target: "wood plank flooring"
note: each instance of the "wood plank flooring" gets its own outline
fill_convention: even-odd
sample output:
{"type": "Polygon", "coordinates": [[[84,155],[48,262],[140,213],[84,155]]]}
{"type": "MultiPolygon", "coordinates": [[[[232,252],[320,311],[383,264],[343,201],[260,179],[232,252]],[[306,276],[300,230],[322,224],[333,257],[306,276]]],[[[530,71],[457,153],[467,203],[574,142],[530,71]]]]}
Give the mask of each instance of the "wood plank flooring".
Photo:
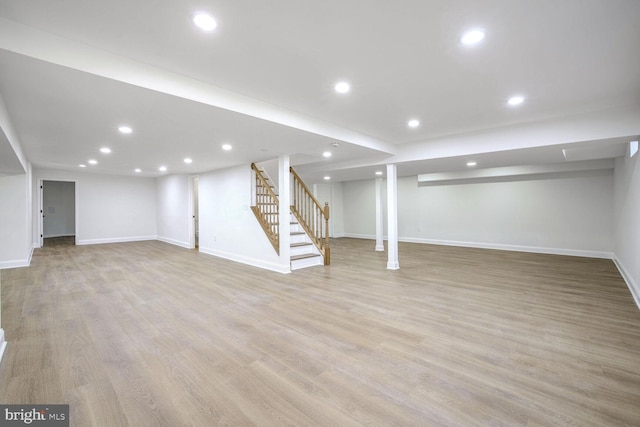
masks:
{"type": "Polygon", "coordinates": [[[313,267],[284,276],[154,241],[88,246],[49,245],[35,251],[31,267],[2,271],[2,323],[9,344],[0,368],[0,403],[70,403],[72,426],[181,426],[244,425],[341,426],[362,425],[433,426],[640,426],[640,313],[613,263],[608,260],[400,243],[400,271],[386,271],[386,254],[373,251],[374,241],[345,239],[332,240],[332,266],[313,267]]]}

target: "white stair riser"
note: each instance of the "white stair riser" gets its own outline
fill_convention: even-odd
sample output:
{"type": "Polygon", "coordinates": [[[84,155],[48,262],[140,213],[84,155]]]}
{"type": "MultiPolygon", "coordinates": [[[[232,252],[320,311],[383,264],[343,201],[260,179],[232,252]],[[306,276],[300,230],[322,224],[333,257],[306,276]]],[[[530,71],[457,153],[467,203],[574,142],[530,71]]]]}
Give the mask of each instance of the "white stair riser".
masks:
{"type": "Polygon", "coordinates": [[[304,246],[292,246],[290,249],[290,255],[293,256],[305,254],[311,254],[311,253],[315,254],[314,247],[313,245],[306,245],[304,246]]]}
{"type": "Polygon", "coordinates": [[[292,234],[290,237],[290,243],[293,243],[310,242],[309,238],[304,234],[292,234]]]}
{"type": "Polygon", "coordinates": [[[291,261],[291,269],[294,270],[312,266],[323,265],[323,257],[319,256],[314,257],[291,261]]]}

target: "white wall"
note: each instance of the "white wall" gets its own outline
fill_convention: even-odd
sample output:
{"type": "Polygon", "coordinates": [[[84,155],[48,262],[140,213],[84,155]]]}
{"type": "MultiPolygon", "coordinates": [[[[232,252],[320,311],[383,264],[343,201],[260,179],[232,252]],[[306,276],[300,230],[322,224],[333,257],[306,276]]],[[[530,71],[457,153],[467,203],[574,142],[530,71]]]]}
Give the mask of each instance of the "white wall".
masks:
{"type": "MultiPolygon", "coordinates": [[[[1,317],[2,319],[1,312],[1,296],[0,298],[0,362],[2,361],[3,355],[7,345],[5,338],[4,330],[2,328],[1,317]]],[[[1,274],[2,270],[0,268],[0,297],[1,295],[1,274]]]]}
{"type": "Polygon", "coordinates": [[[329,207],[329,237],[336,237],[336,216],[340,217],[340,213],[337,212],[335,199],[338,199],[335,195],[336,192],[335,188],[336,186],[332,184],[315,184],[306,186],[311,189],[312,189],[313,195],[323,208],[328,201],[329,207]]]}
{"type": "MultiPolygon", "coordinates": [[[[602,257],[610,257],[613,250],[613,175],[558,179],[418,187],[416,177],[398,178],[398,232],[400,241],[408,241],[567,254],[602,257]]],[[[375,238],[375,181],[370,180],[344,183],[344,218],[346,236],[375,238]]]]}
{"type": "Polygon", "coordinates": [[[29,265],[32,252],[32,231],[31,227],[32,209],[32,169],[23,152],[19,138],[14,129],[3,99],[0,94],[0,127],[10,147],[3,147],[3,151],[15,154],[10,156],[16,159],[19,164],[16,168],[10,159],[6,164],[10,167],[11,171],[0,170],[0,269],[29,265]],[[1,176],[9,172],[24,172],[14,176],[1,176]]]}
{"type": "Polygon", "coordinates": [[[615,232],[614,259],[627,283],[631,289],[637,304],[640,308],[640,172],[639,159],[640,155],[636,154],[633,158],[626,157],[617,159],[615,167],[615,201],[614,216],[615,232]]]}
{"type": "Polygon", "coordinates": [[[345,236],[375,239],[376,228],[375,193],[375,180],[369,180],[351,181],[342,183],[343,224],[344,228],[344,232],[345,236]]]}
{"type": "Polygon", "coordinates": [[[0,268],[9,268],[25,266],[29,265],[33,248],[31,243],[32,239],[31,226],[31,202],[30,198],[31,170],[28,166],[28,174],[0,177],[0,268]]]}
{"type": "Polygon", "coordinates": [[[53,181],[45,181],[43,184],[44,189],[43,196],[43,209],[46,216],[43,222],[44,233],[44,237],[75,236],[75,182],[53,181]]]}
{"type": "Polygon", "coordinates": [[[172,175],[163,177],[157,179],[157,205],[158,239],[170,243],[187,248],[191,248],[190,237],[191,205],[190,184],[190,177],[186,175],[172,175]]]}
{"type": "Polygon", "coordinates": [[[333,190],[333,204],[330,208],[330,216],[332,219],[333,233],[333,237],[343,237],[345,232],[344,221],[344,206],[343,201],[344,197],[343,192],[343,183],[332,184],[333,190]]]}
{"type": "Polygon", "coordinates": [[[34,175],[34,236],[38,236],[38,210],[40,194],[37,187],[40,180],[69,181],[75,182],[76,198],[76,244],[91,244],[155,239],[157,235],[156,182],[155,178],[113,176],[87,173],[36,169],[34,175]]]}
{"type": "Polygon", "coordinates": [[[206,253],[244,263],[282,272],[290,272],[289,261],[282,261],[271,245],[250,208],[251,196],[251,170],[250,165],[243,165],[238,167],[216,171],[200,175],[199,180],[199,197],[200,251],[206,253]]]}
{"type": "Polygon", "coordinates": [[[331,234],[330,237],[344,237],[344,213],[342,199],[343,199],[342,188],[343,183],[339,182],[334,184],[315,184],[311,185],[305,183],[309,188],[313,188],[313,195],[323,207],[325,202],[329,202],[329,221],[331,234]]]}

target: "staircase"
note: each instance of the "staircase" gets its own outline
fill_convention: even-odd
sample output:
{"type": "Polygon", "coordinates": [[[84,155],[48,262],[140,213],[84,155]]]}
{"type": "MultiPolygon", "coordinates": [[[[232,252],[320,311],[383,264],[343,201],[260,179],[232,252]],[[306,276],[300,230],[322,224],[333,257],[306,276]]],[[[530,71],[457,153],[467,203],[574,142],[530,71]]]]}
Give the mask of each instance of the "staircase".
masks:
{"type": "MultiPolygon", "coordinates": [[[[323,234],[319,236],[313,233],[317,228],[317,224],[310,225],[300,214],[301,207],[296,208],[294,200],[294,206],[291,206],[289,213],[290,221],[290,260],[291,270],[295,270],[316,265],[328,265],[328,237],[322,238],[323,234]]],[[[278,190],[266,172],[253,163],[252,168],[255,174],[254,185],[255,202],[251,208],[276,252],[279,254],[279,211],[278,190]]],[[[300,184],[295,184],[298,175],[291,169],[294,179],[294,193],[296,200],[302,200],[301,191],[296,191],[300,184]]],[[[328,227],[328,206],[326,206],[326,215],[325,228],[328,227]]],[[[311,206],[311,200],[305,200],[304,207],[311,206]]],[[[315,205],[320,206],[314,197],[315,205]]]]}
{"type": "Polygon", "coordinates": [[[291,269],[293,270],[318,265],[323,265],[323,258],[301,225],[297,220],[293,214],[290,214],[291,218],[291,232],[290,241],[291,269]]]}

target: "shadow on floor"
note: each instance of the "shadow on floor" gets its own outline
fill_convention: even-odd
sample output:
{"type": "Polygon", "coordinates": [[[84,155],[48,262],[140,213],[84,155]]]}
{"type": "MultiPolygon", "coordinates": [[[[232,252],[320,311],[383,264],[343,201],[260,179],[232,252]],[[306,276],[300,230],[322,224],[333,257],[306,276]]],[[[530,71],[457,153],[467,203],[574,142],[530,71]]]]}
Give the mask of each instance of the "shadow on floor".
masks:
{"type": "Polygon", "coordinates": [[[43,238],[43,247],[69,246],[75,246],[75,236],[64,236],[60,237],[43,238]]]}

